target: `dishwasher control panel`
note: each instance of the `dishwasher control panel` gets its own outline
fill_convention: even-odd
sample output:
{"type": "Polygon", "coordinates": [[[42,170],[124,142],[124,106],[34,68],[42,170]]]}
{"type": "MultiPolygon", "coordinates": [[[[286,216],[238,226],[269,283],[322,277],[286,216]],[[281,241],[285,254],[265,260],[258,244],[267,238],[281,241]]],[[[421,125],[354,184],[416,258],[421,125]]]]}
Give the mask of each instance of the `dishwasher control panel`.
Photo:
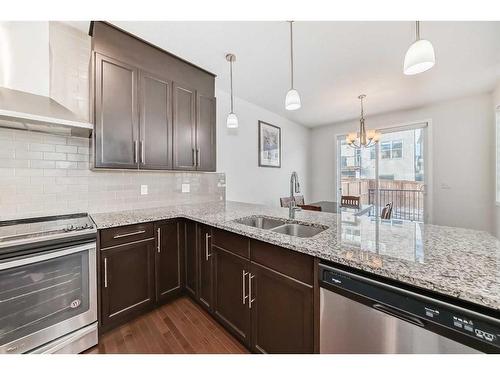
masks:
{"type": "Polygon", "coordinates": [[[500,352],[500,320],[480,314],[476,312],[419,294],[388,284],[359,275],[341,270],[325,265],[320,265],[320,282],[333,291],[347,292],[358,296],[364,300],[364,304],[371,305],[372,308],[425,328],[431,322],[460,334],[473,338],[496,348],[494,351],[500,352]]]}

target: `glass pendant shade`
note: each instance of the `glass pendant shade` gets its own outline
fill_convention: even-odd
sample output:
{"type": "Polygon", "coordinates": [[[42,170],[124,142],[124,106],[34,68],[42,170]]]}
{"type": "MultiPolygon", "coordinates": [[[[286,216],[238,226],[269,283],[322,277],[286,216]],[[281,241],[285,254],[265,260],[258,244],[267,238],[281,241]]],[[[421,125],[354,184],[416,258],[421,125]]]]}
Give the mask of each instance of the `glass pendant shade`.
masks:
{"type": "Polygon", "coordinates": [[[419,39],[411,45],[406,53],[404,61],[404,75],[413,75],[424,72],[428,70],[434,66],[435,62],[435,56],[434,49],[432,43],[427,40],[423,39],[419,39]]]}
{"type": "Polygon", "coordinates": [[[300,97],[298,91],[292,88],[287,92],[285,102],[285,108],[288,110],[296,110],[300,108],[301,106],[301,102],[300,97]]]}
{"type": "Polygon", "coordinates": [[[226,121],[227,128],[238,128],[238,120],[237,116],[233,113],[232,112],[228,114],[227,119],[227,123],[226,121]]]}

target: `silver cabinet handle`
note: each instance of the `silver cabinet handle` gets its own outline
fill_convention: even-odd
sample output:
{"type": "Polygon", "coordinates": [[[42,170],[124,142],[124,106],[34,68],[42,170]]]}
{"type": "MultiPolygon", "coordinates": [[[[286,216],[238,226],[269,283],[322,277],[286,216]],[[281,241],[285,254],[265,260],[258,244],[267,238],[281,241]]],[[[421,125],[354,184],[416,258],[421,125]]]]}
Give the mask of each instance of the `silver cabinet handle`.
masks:
{"type": "Polygon", "coordinates": [[[134,140],[133,147],[133,162],[136,163],[137,163],[137,150],[138,144],[137,140],[134,140]]]}
{"type": "Polygon", "coordinates": [[[201,152],[199,148],[197,148],[196,153],[196,157],[197,155],[196,160],[197,160],[196,162],[196,166],[199,167],[201,163],[201,152]]]}
{"type": "Polygon", "coordinates": [[[112,238],[116,239],[131,236],[145,233],[145,230],[138,230],[140,231],[131,232],[129,233],[117,234],[112,238]]]}
{"type": "Polygon", "coordinates": [[[160,228],[158,228],[157,231],[157,252],[160,253],[161,251],[161,241],[160,232],[160,228]]]}
{"type": "Polygon", "coordinates": [[[145,164],[145,157],[144,142],[141,140],[139,144],[140,148],[140,162],[141,164],[145,164]]]}
{"type": "Polygon", "coordinates": [[[256,276],[250,273],[249,276],[249,309],[253,308],[252,307],[252,303],[257,299],[253,298],[252,297],[252,279],[256,276]]]}
{"type": "Polygon", "coordinates": [[[246,301],[246,300],[248,297],[248,295],[246,295],[246,288],[245,281],[246,275],[250,274],[244,270],[242,270],[242,304],[245,305],[246,301]]]}
{"type": "Polygon", "coordinates": [[[207,233],[205,233],[205,239],[206,255],[206,261],[208,261],[211,254],[209,252],[209,240],[211,236],[207,233]]]}
{"type": "Polygon", "coordinates": [[[106,288],[108,287],[108,283],[107,268],[107,259],[105,256],[104,261],[104,287],[106,288]]]}
{"type": "Polygon", "coordinates": [[[196,149],[192,148],[192,166],[196,166],[195,155],[195,150],[196,149]]]}

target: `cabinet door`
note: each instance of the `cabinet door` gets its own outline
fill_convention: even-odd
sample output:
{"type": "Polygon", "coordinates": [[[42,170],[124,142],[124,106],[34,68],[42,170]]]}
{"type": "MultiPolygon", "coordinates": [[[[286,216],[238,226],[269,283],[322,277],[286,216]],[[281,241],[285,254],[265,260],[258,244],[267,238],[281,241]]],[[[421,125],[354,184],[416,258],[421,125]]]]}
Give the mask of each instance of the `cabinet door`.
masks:
{"type": "Polygon", "coordinates": [[[215,98],[201,95],[197,95],[197,118],[196,141],[197,148],[196,151],[197,163],[197,170],[208,171],[216,171],[216,102],[215,98]]]}
{"type": "Polygon", "coordinates": [[[128,320],[134,316],[150,307],[154,301],[154,240],[145,241],[122,245],[104,250],[101,253],[102,322],[103,326],[107,329],[128,320]]]}
{"type": "Polygon", "coordinates": [[[176,220],[171,222],[163,223],[156,226],[156,259],[155,263],[156,285],[156,301],[159,302],[177,293],[181,289],[180,274],[180,257],[181,259],[179,244],[179,224],[176,220]]]}
{"type": "Polygon", "coordinates": [[[269,353],[313,353],[313,287],[262,266],[252,263],[251,268],[251,292],[249,298],[254,301],[251,304],[252,336],[252,350],[256,352],[269,353]]]}
{"type": "Polygon", "coordinates": [[[138,121],[136,92],[137,88],[137,68],[97,53],[95,57],[95,130],[94,134],[95,150],[95,167],[118,168],[138,168],[137,156],[138,148],[138,121]]]}
{"type": "Polygon", "coordinates": [[[199,225],[199,269],[199,282],[198,299],[208,310],[212,310],[213,292],[213,272],[212,261],[211,238],[211,231],[210,227],[203,225],[199,225]]]}
{"type": "Polygon", "coordinates": [[[171,81],[163,79],[148,73],[140,71],[140,89],[139,93],[140,113],[140,136],[139,153],[140,167],[146,169],[171,169],[172,165],[172,134],[171,111],[172,86],[171,81]]]}
{"type": "Polygon", "coordinates": [[[212,248],[214,260],[214,314],[222,324],[245,344],[249,346],[250,328],[250,310],[248,306],[248,281],[250,270],[250,261],[214,246],[212,248]]]}
{"type": "Polygon", "coordinates": [[[185,269],[185,289],[194,299],[197,294],[198,285],[197,260],[197,225],[195,222],[187,221],[185,224],[185,255],[184,259],[185,269]]]}
{"type": "Polygon", "coordinates": [[[196,94],[195,90],[190,89],[174,83],[173,88],[173,165],[174,169],[192,170],[196,170],[196,94]]]}

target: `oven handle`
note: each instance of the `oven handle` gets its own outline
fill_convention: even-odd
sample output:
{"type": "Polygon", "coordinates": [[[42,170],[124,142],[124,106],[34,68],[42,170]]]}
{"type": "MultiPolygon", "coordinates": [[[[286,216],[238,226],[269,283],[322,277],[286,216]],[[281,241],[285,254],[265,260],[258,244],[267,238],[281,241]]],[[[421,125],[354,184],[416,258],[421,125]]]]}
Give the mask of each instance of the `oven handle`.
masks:
{"type": "Polygon", "coordinates": [[[39,262],[68,255],[79,252],[91,250],[96,248],[96,243],[94,242],[83,244],[83,245],[72,247],[62,249],[62,250],[28,257],[0,263],[0,270],[3,270],[25,265],[39,262]]]}

